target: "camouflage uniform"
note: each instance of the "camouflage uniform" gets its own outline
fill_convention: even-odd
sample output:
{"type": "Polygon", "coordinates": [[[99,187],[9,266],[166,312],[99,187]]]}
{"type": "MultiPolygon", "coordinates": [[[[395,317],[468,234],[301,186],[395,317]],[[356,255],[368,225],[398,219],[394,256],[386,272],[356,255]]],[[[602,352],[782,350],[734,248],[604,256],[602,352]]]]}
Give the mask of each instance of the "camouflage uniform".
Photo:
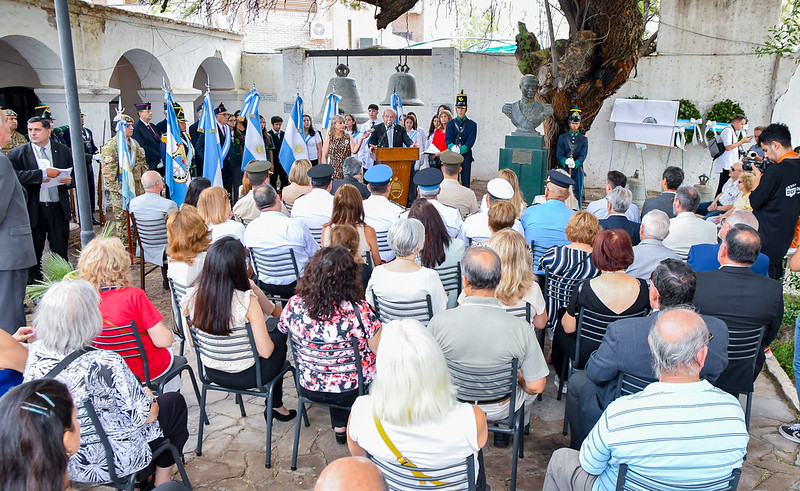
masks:
{"type": "Polygon", "coordinates": [[[14,131],[11,136],[11,142],[2,148],[2,151],[5,153],[18,146],[24,145],[28,142],[24,135],[16,131],[14,131]]]}
{"type": "MultiPolygon", "coordinates": [[[[119,238],[127,246],[127,224],[124,210],[122,204],[121,183],[118,177],[120,171],[118,161],[117,141],[116,137],[112,137],[103,147],[101,151],[101,168],[104,184],[103,191],[105,210],[107,210],[109,203],[113,212],[114,220],[112,224],[113,234],[119,238]]],[[[131,138],[131,149],[136,155],[133,170],[133,175],[135,183],[135,195],[140,196],[144,191],[141,182],[142,174],[149,169],[145,159],[145,152],[135,140],[131,138]]],[[[106,219],[110,218],[108,212],[106,211],[106,219]]]]}

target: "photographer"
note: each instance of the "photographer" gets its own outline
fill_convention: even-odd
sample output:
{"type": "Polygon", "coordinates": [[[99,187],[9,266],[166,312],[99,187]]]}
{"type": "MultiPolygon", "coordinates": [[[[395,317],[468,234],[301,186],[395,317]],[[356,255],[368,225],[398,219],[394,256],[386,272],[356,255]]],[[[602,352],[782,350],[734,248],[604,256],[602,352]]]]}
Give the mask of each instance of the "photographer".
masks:
{"type": "Polygon", "coordinates": [[[754,213],[760,224],[759,232],[763,240],[762,252],[770,259],[769,276],[778,280],[783,274],[782,260],[793,238],[796,223],[800,214],[800,195],[797,190],[800,183],[800,155],[792,150],[790,132],[786,124],[774,123],[766,127],[759,138],[767,159],[761,165],[753,166],[753,173],[756,179],[755,187],[750,196],[750,202],[754,213]]]}
{"type": "Polygon", "coordinates": [[[753,140],[752,136],[744,137],[740,139],[741,132],[747,121],[746,117],[742,114],[737,114],[732,120],[729,126],[725,127],[720,134],[721,139],[725,146],[725,152],[715,159],[714,164],[714,172],[719,174],[719,181],[716,195],[721,194],[723,186],[729,178],[729,172],[732,165],[740,159],[739,154],[739,147],[753,140]]]}

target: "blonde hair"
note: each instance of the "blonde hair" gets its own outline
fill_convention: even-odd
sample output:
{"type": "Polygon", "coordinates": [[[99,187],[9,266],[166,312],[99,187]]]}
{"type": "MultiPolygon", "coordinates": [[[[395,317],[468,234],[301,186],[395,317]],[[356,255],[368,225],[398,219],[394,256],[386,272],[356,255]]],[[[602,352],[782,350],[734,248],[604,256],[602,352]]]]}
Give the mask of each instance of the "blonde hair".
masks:
{"type": "Polygon", "coordinates": [[[312,166],[311,162],[307,159],[297,159],[292,165],[288,177],[290,182],[302,186],[310,186],[311,181],[307,174],[308,171],[312,166]]]}
{"type": "Polygon", "coordinates": [[[208,225],[224,223],[230,218],[229,213],[229,202],[228,193],[224,188],[217,186],[212,186],[202,191],[198,199],[197,208],[200,215],[206,223],[208,225]]]}
{"type": "Polygon", "coordinates": [[[253,188],[252,183],[250,180],[249,175],[246,170],[243,174],[242,178],[241,191],[240,196],[244,196],[250,192],[253,188]]]}
{"type": "Polygon", "coordinates": [[[596,216],[586,210],[582,210],[574,213],[569,220],[565,230],[565,235],[570,242],[580,243],[588,245],[593,245],[595,237],[599,234],[602,229],[596,216]]]}
{"type": "Polygon", "coordinates": [[[381,421],[402,426],[409,426],[423,423],[443,421],[455,401],[455,388],[451,381],[444,355],[438,343],[419,321],[413,319],[392,320],[381,328],[381,355],[376,358],[376,374],[370,388],[374,415],[381,421]]]}
{"type": "Polygon", "coordinates": [[[78,264],[79,277],[89,282],[97,289],[103,286],[115,286],[124,288],[130,285],[130,259],[129,255],[120,239],[115,237],[105,237],[99,236],[88,243],[80,253],[78,264]]]}
{"type": "Polygon", "coordinates": [[[345,223],[333,225],[329,228],[330,234],[330,246],[341,246],[349,250],[354,257],[359,255],[359,248],[360,238],[357,229],[352,225],[345,223]]]}
{"type": "Polygon", "coordinates": [[[500,258],[503,274],[495,292],[495,297],[505,305],[513,305],[523,297],[532,286],[535,278],[531,265],[531,254],[525,238],[517,232],[510,229],[504,229],[494,234],[487,244],[500,258]]]}
{"type": "Polygon", "coordinates": [[[498,177],[503,179],[510,183],[514,191],[513,197],[509,200],[515,207],[517,218],[521,215],[526,206],[525,198],[520,188],[517,174],[512,169],[501,169],[498,173],[498,177]]]}
{"type": "Polygon", "coordinates": [[[739,179],[742,184],[744,189],[744,193],[750,193],[754,189],[755,185],[755,176],[751,173],[742,172],[739,179]]]}
{"type": "Polygon", "coordinates": [[[187,206],[172,214],[167,220],[167,236],[168,240],[167,255],[174,261],[184,262],[191,265],[198,254],[207,250],[211,242],[211,238],[206,223],[195,207],[187,206]]]}
{"type": "MultiPolygon", "coordinates": [[[[338,114],[331,117],[329,125],[330,129],[327,136],[329,140],[330,139],[334,133],[335,123],[337,123],[340,121],[345,122],[345,120],[344,116],[338,114]]],[[[346,132],[346,126],[345,124],[345,128],[342,132],[346,132]]]]}
{"type": "Polygon", "coordinates": [[[443,114],[447,115],[448,119],[451,120],[453,119],[453,115],[452,114],[449,110],[445,109],[441,109],[436,117],[441,118],[442,113],[443,114]]]}

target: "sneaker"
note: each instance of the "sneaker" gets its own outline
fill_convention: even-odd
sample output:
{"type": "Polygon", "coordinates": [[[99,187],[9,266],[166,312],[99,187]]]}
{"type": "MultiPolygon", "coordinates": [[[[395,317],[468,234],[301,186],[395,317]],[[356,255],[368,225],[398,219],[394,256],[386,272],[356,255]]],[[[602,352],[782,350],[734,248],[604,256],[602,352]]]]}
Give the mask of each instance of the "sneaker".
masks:
{"type": "MultiPolygon", "coordinates": [[[[560,379],[558,375],[554,375],[554,377],[553,382],[557,390],[560,384],[560,379]]],[[[566,394],[568,390],[568,381],[565,381],[561,392],[562,394],[566,394]]]]}
{"type": "Polygon", "coordinates": [[[781,425],[778,429],[780,434],[785,438],[791,441],[796,443],[800,443],[800,424],[794,424],[792,425],[781,425]]]}

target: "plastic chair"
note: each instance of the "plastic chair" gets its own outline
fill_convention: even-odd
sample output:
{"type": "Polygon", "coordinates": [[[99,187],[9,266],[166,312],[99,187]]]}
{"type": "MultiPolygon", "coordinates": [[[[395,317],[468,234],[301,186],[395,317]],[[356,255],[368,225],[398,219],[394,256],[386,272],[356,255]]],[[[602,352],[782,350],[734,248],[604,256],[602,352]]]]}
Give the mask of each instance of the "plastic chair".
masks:
{"type": "Polygon", "coordinates": [[[463,460],[451,466],[441,468],[409,467],[402,465],[396,461],[385,461],[368,454],[368,458],[377,465],[386,480],[389,490],[395,491],[431,489],[450,489],[475,491],[476,487],[475,480],[476,480],[474,456],[470,455],[463,460]],[[425,476],[414,475],[411,471],[423,474],[425,476]],[[435,481],[426,480],[424,476],[430,477],[435,481]],[[435,485],[434,481],[439,483],[435,485]]]}
{"type": "MultiPolygon", "coordinates": [[[[246,415],[241,395],[248,395],[266,398],[266,428],[266,456],[265,467],[271,468],[271,448],[273,397],[275,385],[282,380],[287,372],[291,372],[295,377],[295,369],[286,361],[278,374],[270,380],[264,381],[261,376],[261,362],[253,336],[251,327],[248,322],[245,326],[234,328],[232,333],[226,337],[213,336],[190,326],[189,331],[195,350],[198,367],[198,371],[202,384],[202,394],[200,402],[201,418],[206,419],[206,399],[208,390],[231,393],[236,395],[236,402],[239,406],[242,418],[246,415]],[[206,369],[202,361],[203,357],[219,361],[234,361],[251,358],[255,361],[256,386],[251,389],[237,389],[229,388],[212,381],[208,378],[206,369]],[[212,338],[216,342],[212,344],[208,343],[212,338]]],[[[199,426],[196,455],[202,455],[203,424],[199,426]]]]}
{"type": "MultiPolygon", "coordinates": [[[[743,365],[749,368],[748,373],[754,373],[757,360],[758,353],[761,348],[761,343],[765,330],[765,325],[743,329],[739,328],[729,328],[728,360],[728,364],[725,370],[737,370],[743,365]]],[[[745,423],[749,431],[753,390],[754,377],[744,381],[742,390],[746,395],[745,423]]]]}
{"type": "MultiPolygon", "coordinates": [[[[531,324],[532,320],[532,305],[527,301],[524,306],[516,307],[506,307],[505,310],[516,317],[525,319],[528,324],[531,324]]],[[[535,329],[535,333],[542,347],[544,343],[543,337],[544,333],[544,329],[535,329]]],[[[537,395],[537,400],[541,401],[543,397],[541,393],[537,395]]],[[[524,434],[529,434],[527,425],[524,434]]]]}
{"type": "Polygon", "coordinates": [[[614,399],[624,396],[632,395],[642,391],[646,387],[650,384],[658,381],[656,380],[638,377],[621,371],[617,380],[617,386],[614,399]]]}
{"type": "Polygon", "coordinates": [[[699,490],[697,489],[720,491],[736,491],[741,474],[741,469],[734,469],[728,477],[710,481],[706,481],[689,484],[682,484],[656,480],[641,475],[634,472],[629,469],[627,464],[620,464],[618,474],[615,491],[641,491],[684,490],[699,490]]]}
{"type": "Polygon", "coordinates": [[[187,287],[174,281],[174,280],[168,277],[172,302],[174,309],[174,326],[173,333],[180,338],[179,353],[180,356],[184,356],[185,348],[185,334],[183,321],[183,317],[180,313],[180,304],[186,293],[187,287]]]}
{"type": "Polygon", "coordinates": [[[392,252],[392,250],[388,243],[388,228],[387,230],[381,231],[376,230],[376,236],[379,253],[383,255],[383,254],[392,252]]]}
{"type": "Polygon", "coordinates": [[[459,296],[462,290],[462,278],[460,262],[450,266],[433,268],[438,274],[446,292],[449,294],[454,291],[456,299],[459,296]]]}
{"type": "MultiPolygon", "coordinates": [[[[295,255],[294,250],[290,248],[287,252],[279,253],[272,253],[262,248],[249,248],[251,258],[258,285],[266,293],[271,289],[259,278],[263,276],[282,280],[289,279],[287,283],[291,283],[300,278],[300,274],[295,255]]],[[[269,299],[286,302],[288,298],[267,295],[269,299]]]]}
{"type": "Polygon", "coordinates": [[[145,276],[159,268],[161,268],[164,281],[166,284],[166,260],[165,260],[146,271],[145,249],[157,249],[163,253],[168,244],[166,222],[166,217],[155,219],[136,219],[133,213],[130,213],[132,227],[136,237],[136,241],[140,254],[140,285],[141,289],[145,290],[145,276]]]}
{"type": "Polygon", "coordinates": [[[447,361],[452,380],[457,390],[457,397],[459,401],[477,405],[484,403],[496,402],[508,399],[509,416],[504,421],[508,428],[490,424],[487,429],[491,432],[509,435],[513,436],[512,459],[511,491],[516,490],[517,466],[517,460],[524,457],[523,439],[524,405],[515,411],[518,380],[518,361],[515,357],[509,364],[494,369],[472,370],[458,364],[447,361]]]}
{"type": "Polygon", "coordinates": [[[322,246],[321,240],[322,232],[322,227],[318,228],[309,227],[309,229],[314,240],[319,246],[322,246]]]}
{"type": "Polygon", "coordinates": [[[424,298],[406,301],[394,301],[378,295],[373,290],[373,303],[375,314],[383,324],[384,323],[397,319],[411,318],[419,321],[426,327],[433,316],[432,303],[430,294],[426,294],[424,298]]]}
{"type": "Polygon", "coordinates": [[[532,268],[535,273],[543,255],[546,253],[550,246],[544,246],[536,244],[534,240],[530,240],[530,247],[532,258],[532,268]]]}

